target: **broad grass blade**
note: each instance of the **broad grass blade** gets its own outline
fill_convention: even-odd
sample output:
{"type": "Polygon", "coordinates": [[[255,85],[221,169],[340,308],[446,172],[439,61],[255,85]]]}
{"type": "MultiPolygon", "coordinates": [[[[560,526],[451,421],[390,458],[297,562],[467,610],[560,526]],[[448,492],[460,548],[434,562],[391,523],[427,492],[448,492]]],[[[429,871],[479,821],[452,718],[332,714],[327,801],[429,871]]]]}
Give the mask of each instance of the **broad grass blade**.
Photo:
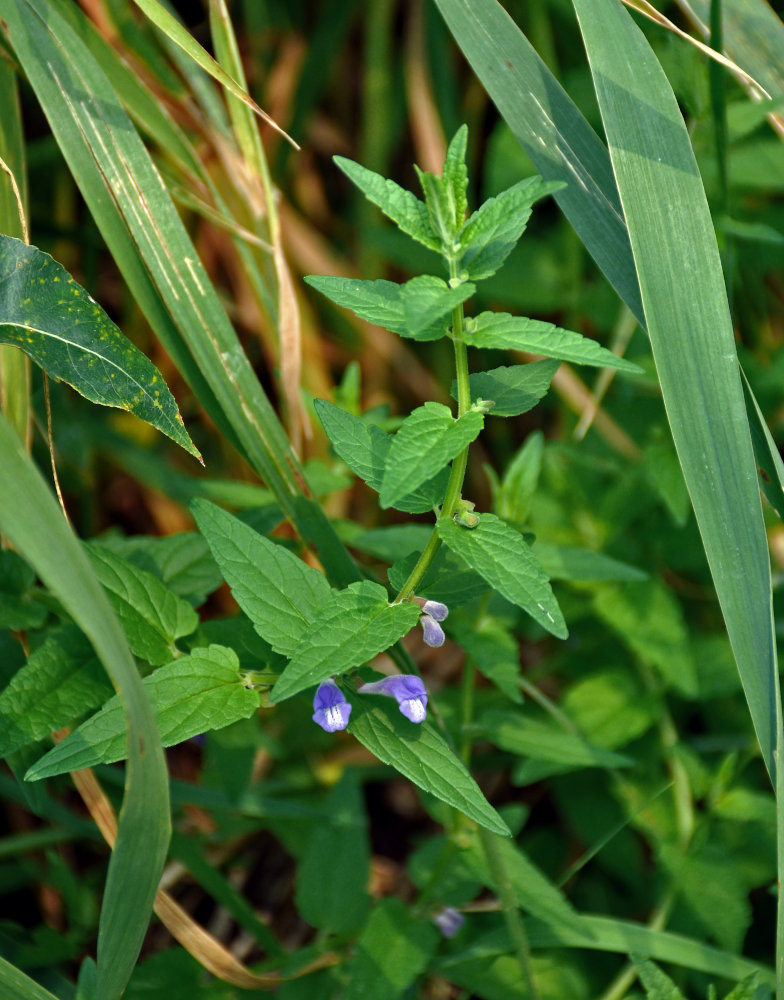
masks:
{"type": "Polygon", "coordinates": [[[4,959],[0,957],[0,986],[5,1000],[58,1000],[55,996],[37,983],[23,972],[4,959]]]}
{"type": "Polygon", "coordinates": [[[4,418],[0,418],[0,530],[8,537],[89,638],[124,702],[127,718],[130,751],[126,775],[126,791],[119,819],[118,835],[110,862],[99,925],[98,948],[98,993],[105,1000],[119,999],[135,964],[148,923],[170,836],[168,777],[154,716],[119,624],[78,540],[72,533],[47,486],[23,450],[20,441],[4,418]]]}
{"type": "Polygon", "coordinates": [[[721,265],[710,213],[682,115],[666,78],[644,37],[625,10],[608,0],[574,0],[589,60],[629,234],[648,329],[666,409],[765,763],[773,778],[780,702],[773,629],[770,569],[755,464],[721,265]]]}

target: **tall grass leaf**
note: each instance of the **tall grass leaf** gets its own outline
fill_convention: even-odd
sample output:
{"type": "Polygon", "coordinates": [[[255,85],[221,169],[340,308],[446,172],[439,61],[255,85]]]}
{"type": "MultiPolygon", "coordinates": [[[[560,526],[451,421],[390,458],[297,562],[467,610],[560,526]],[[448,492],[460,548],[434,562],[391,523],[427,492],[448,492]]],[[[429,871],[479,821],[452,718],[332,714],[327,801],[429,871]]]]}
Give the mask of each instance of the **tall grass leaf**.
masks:
{"type": "Polygon", "coordinates": [[[5,959],[0,956],[0,986],[4,1000],[58,1000],[55,996],[5,959]]]}
{"type": "Polygon", "coordinates": [[[0,530],[10,539],[88,637],[123,700],[127,717],[130,750],[124,797],[116,843],[110,861],[99,925],[98,946],[99,995],[105,1000],[119,998],[135,964],[148,923],[167,848],[170,831],[168,777],[153,713],[119,624],[78,540],[74,537],[54,499],[5,419],[0,418],[0,530]]]}
{"type": "Polygon", "coordinates": [[[752,446],[720,259],[710,214],[685,123],[668,81],[641,32],[623,8],[606,0],[574,0],[588,56],[629,232],[651,344],[668,417],[765,763],[773,777],[780,701],[773,632],[770,567],[752,446]]]}
{"type": "Polygon", "coordinates": [[[235,443],[270,487],[301,534],[317,548],[328,573],[341,586],[358,579],[357,569],[320,506],[313,501],[301,468],[245,354],[158,173],[106,77],[86,47],[48,0],[0,0],[0,16],[6,21],[9,40],[37,96],[76,181],[128,285],[166,349],[230,440],[235,443]]]}

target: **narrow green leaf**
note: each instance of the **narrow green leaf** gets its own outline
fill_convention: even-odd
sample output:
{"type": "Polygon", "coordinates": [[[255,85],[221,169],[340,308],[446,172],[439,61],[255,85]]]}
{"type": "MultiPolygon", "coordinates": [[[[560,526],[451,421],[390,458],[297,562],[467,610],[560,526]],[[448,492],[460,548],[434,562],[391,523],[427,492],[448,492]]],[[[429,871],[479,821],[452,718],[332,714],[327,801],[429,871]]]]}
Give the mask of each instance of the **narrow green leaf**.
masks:
{"type": "Polygon", "coordinates": [[[346,974],[348,978],[341,1000],[398,1000],[407,993],[408,989],[425,970],[437,947],[439,935],[435,927],[424,917],[415,917],[402,901],[396,898],[386,898],[377,904],[356,944],[356,948],[347,965],[346,974]]]}
{"type": "Polygon", "coordinates": [[[465,815],[493,832],[506,836],[510,834],[505,823],[488,802],[461,760],[452,752],[438,731],[429,721],[419,724],[412,724],[397,710],[397,706],[384,704],[388,699],[377,699],[375,704],[370,705],[371,695],[354,699],[349,731],[383,763],[391,765],[420,788],[458,809],[465,815]]]}
{"type": "Polygon", "coordinates": [[[370,852],[365,805],[356,770],[346,769],[338,783],[330,793],[325,804],[326,820],[315,823],[299,866],[296,893],[297,906],[301,916],[314,927],[344,934],[363,926],[369,903],[367,886],[370,870],[370,852]],[[329,881],[324,879],[328,871],[329,881]]]}
{"type": "Polygon", "coordinates": [[[415,167],[424,195],[432,231],[438,236],[441,247],[446,250],[451,247],[455,240],[459,228],[456,224],[451,194],[448,190],[442,178],[415,167]]]}
{"type": "Polygon", "coordinates": [[[112,690],[105,673],[90,644],[81,631],[72,626],[66,626],[52,635],[31,654],[27,662],[0,695],[0,756],[4,756],[27,744],[44,738],[99,705],[111,696],[112,690]]]}
{"type": "Polygon", "coordinates": [[[393,439],[386,458],[380,494],[381,507],[395,506],[396,502],[431,478],[476,438],[484,425],[484,414],[472,409],[456,420],[447,406],[434,402],[428,402],[415,409],[404,421],[393,439]]]}
{"type": "Polygon", "coordinates": [[[456,231],[460,230],[464,224],[467,207],[467,197],[468,175],[465,161],[468,135],[468,128],[464,123],[457,130],[448,147],[442,174],[445,188],[448,194],[452,207],[452,212],[456,231]]]}
{"type": "Polygon", "coordinates": [[[533,553],[520,534],[492,514],[481,514],[478,526],[472,530],[458,526],[451,518],[438,519],[437,527],[441,540],[504,597],[524,610],[548,631],[560,638],[566,638],[569,633],[547,578],[533,553]]]}
{"type": "Polygon", "coordinates": [[[55,996],[5,959],[0,956],[0,982],[5,1000],[58,1000],[55,996]]]}
{"type": "Polygon", "coordinates": [[[8,628],[16,631],[40,627],[46,618],[47,612],[44,606],[35,602],[35,571],[13,550],[0,550],[0,628],[8,628]]]}
{"type": "Polygon", "coordinates": [[[673,981],[651,961],[638,955],[630,955],[642,983],[646,990],[646,1000],[686,1000],[683,994],[673,981]]]}
{"type": "Polygon", "coordinates": [[[394,182],[344,157],[335,156],[334,161],[340,170],[360,189],[367,199],[373,203],[405,233],[434,251],[440,252],[441,242],[431,228],[427,206],[411,192],[401,187],[394,182]]]}
{"type": "Polygon", "coordinates": [[[95,543],[91,543],[86,547],[94,569],[107,592],[110,601],[122,624],[131,649],[138,656],[156,665],[169,662],[176,653],[176,639],[190,634],[197,628],[199,619],[193,608],[171,591],[152,574],[138,568],[128,561],[95,543]]]}
{"type": "Polygon", "coordinates": [[[416,625],[421,611],[416,604],[389,605],[386,589],[371,581],[362,581],[332,594],[331,599],[322,606],[300,637],[291,655],[291,661],[273,688],[269,698],[274,702],[279,702],[334,675],[338,675],[365,662],[389,647],[416,625]]]}
{"type": "Polygon", "coordinates": [[[130,752],[123,805],[119,816],[118,835],[111,857],[99,923],[98,950],[98,978],[102,1000],[118,1000],[127,983],[141,947],[166,854],[170,830],[168,777],[152,710],[117,619],[81,545],[73,535],[56,502],[5,419],[0,417],[0,530],[9,537],[90,640],[121,696],[127,712],[130,752]]]}
{"type": "MultiPolygon", "coordinates": [[[[521,909],[554,928],[566,929],[578,934],[584,933],[582,919],[559,889],[555,887],[533,863],[514,840],[497,838],[492,841],[492,848],[499,856],[500,864],[510,882],[518,904],[521,909]]],[[[462,853],[461,857],[472,872],[480,878],[484,884],[498,891],[484,852],[478,839],[462,853]]]]}
{"type": "Polygon", "coordinates": [[[518,524],[524,524],[527,520],[529,503],[535,492],[539,480],[544,450],[544,436],[541,431],[536,431],[529,435],[507,467],[502,481],[494,499],[495,512],[504,520],[518,524]]]}
{"type": "Polygon", "coordinates": [[[447,334],[450,326],[452,310],[473,295],[476,287],[468,282],[452,289],[442,279],[427,275],[418,276],[402,285],[382,279],[372,281],[328,276],[311,275],[305,278],[306,282],[338,305],[348,308],[361,318],[391,331],[401,336],[423,341],[439,339],[447,334]]]}
{"type": "Polygon", "coordinates": [[[500,268],[521,237],[531,213],[533,203],[540,198],[560,189],[562,185],[558,183],[546,183],[536,176],[525,179],[498,195],[487,200],[466,221],[457,238],[463,250],[458,263],[459,270],[472,280],[477,281],[490,277],[500,268]]]}
{"type": "Polygon", "coordinates": [[[649,575],[638,568],[605,555],[585,549],[554,545],[536,541],[532,547],[534,554],[550,579],[596,582],[608,582],[613,581],[636,582],[646,580],[649,575]]]}
{"type": "Polygon", "coordinates": [[[17,239],[0,234],[0,342],[19,347],[53,378],[65,381],[92,402],[127,410],[156,427],[196,457],[201,457],[185,430],[175,401],[157,369],[121,332],[104,311],[64,268],[49,255],[17,239]]]}
{"type": "Polygon", "coordinates": [[[576,332],[564,330],[544,321],[537,321],[505,313],[485,312],[466,322],[464,340],[469,346],[526,351],[579,364],[611,368],[635,374],[641,373],[642,369],[576,332]]]}
{"type": "Polygon", "coordinates": [[[577,769],[585,767],[613,768],[630,766],[633,762],[630,758],[590,744],[586,740],[567,732],[562,728],[529,718],[525,713],[490,709],[481,716],[480,723],[484,736],[497,746],[509,752],[532,759],[561,764],[577,769]]]}
{"type": "MultiPolygon", "coordinates": [[[[259,694],[243,685],[239,673],[239,661],[234,651],[223,646],[214,645],[200,648],[158,669],[144,680],[144,686],[154,711],[163,747],[168,747],[210,730],[220,729],[240,719],[250,717],[259,706],[259,694]]],[[[128,746],[123,706],[116,695],[97,713],[85,722],[31,767],[24,778],[33,781],[103,763],[111,763],[128,758],[128,746]]]]}
{"type": "Polygon", "coordinates": [[[293,653],[299,639],[322,606],[329,601],[332,590],[323,574],[309,567],[285,548],[266,539],[235,517],[206,500],[196,499],[191,503],[191,511],[214,556],[237,602],[253,623],[256,630],[276,651],[288,656],[293,653]]]}
{"type": "MultiPolygon", "coordinates": [[[[494,404],[489,413],[494,416],[515,416],[529,411],[541,400],[548,390],[553,377],[559,366],[560,362],[556,360],[545,360],[524,365],[509,367],[502,367],[483,372],[474,373],[469,376],[471,395],[472,399],[492,400],[494,404]]],[[[450,391],[453,398],[457,398],[457,389],[455,380],[450,391]]]]}
{"type": "MultiPolygon", "coordinates": [[[[325,400],[316,399],[314,403],[315,409],[336,452],[347,465],[375,491],[380,492],[386,460],[393,439],[380,428],[333,405],[325,400]]],[[[397,509],[411,513],[430,511],[443,500],[449,473],[444,469],[418,489],[397,500],[393,505],[397,509]]]]}

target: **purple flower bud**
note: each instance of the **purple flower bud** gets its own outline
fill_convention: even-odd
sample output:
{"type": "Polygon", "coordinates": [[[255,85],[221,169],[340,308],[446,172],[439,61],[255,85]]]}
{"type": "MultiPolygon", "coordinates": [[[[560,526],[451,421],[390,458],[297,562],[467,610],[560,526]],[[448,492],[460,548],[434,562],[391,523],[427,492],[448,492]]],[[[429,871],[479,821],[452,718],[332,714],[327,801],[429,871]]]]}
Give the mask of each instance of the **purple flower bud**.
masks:
{"type": "Polygon", "coordinates": [[[428,614],[424,614],[419,618],[419,622],[423,629],[424,633],[424,641],[428,646],[435,647],[440,647],[445,642],[445,635],[441,627],[435,619],[428,614]]]}
{"type": "Polygon", "coordinates": [[[319,685],[313,702],[314,712],[312,719],[327,732],[332,733],[347,728],[352,707],[346,700],[342,692],[335,682],[330,678],[319,685]]]}
{"type": "Polygon", "coordinates": [[[451,907],[445,907],[440,911],[433,915],[432,919],[443,935],[448,938],[452,938],[459,932],[465,921],[464,916],[458,911],[451,907]]]}
{"type": "Polygon", "coordinates": [[[401,713],[411,721],[415,723],[421,723],[425,719],[428,696],[421,679],[415,675],[392,675],[377,681],[366,683],[360,686],[358,690],[362,693],[375,693],[394,697],[398,702],[401,713]]]}
{"type": "Polygon", "coordinates": [[[448,606],[438,601],[426,600],[422,606],[423,612],[429,615],[438,622],[445,620],[449,612],[448,606]]]}

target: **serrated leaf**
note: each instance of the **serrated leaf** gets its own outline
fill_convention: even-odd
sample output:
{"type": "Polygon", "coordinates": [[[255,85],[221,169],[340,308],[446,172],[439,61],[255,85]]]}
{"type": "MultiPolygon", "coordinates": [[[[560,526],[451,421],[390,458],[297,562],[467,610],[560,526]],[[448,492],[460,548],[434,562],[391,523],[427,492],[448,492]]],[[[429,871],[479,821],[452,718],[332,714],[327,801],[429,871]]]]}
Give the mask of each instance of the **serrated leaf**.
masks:
{"type": "Polygon", "coordinates": [[[121,332],[104,311],[64,268],[49,255],[10,236],[0,235],[0,342],[19,347],[54,379],[65,381],[92,402],[127,410],[154,426],[194,456],[201,457],[185,430],[175,401],[158,370],[121,332]]]}
{"type": "MultiPolygon", "coordinates": [[[[240,719],[249,717],[259,706],[259,694],[243,686],[239,674],[239,661],[233,650],[216,645],[198,649],[158,669],[143,682],[154,711],[163,746],[171,746],[204,732],[224,727],[240,719]]],[[[27,773],[26,780],[36,780],[102,763],[111,763],[127,758],[127,739],[124,712],[120,699],[116,695],[106,705],[36,763],[27,773]]]]}
{"type": "Polygon", "coordinates": [[[507,313],[485,312],[466,322],[463,339],[469,346],[500,349],[519,350],[580,364],[618,369],[625,372],[638,374],[643,371],[640,367],[616,355],[594,341],[575,332],[562,329],[549,323],[516,316],[507,313]]]}
{"type": "Polygon", "coordinates": [[[638,582],[648,579],[648,574],[638,568],[605,555],[585,549],[541,543],[537,541],[532,546],[533,552],[550,579],[581,581],[619,581],[638,582]]]}
{"type": "MultiPolygon", "coordinates": [[[[440,601],[451,608],[468,603],[475,597],[487,592],[489,586],[485,580],[471,569],[456,555],[448,549],[442,546],[436,554],[422,580],[417,587],[418,596],[440,601]]],[[[419,553],[411,553],[388,568],[388,578],[391,586],[395,591],[399,592],[413,569],[419,556],[419,553]]]]}
{"type": "Polygon", "coordinates": [[[419,787],[442,801],[454,806],[467,816],[488,829],[504,836],[510,835],[507,826],[486,799],[463,763],[451,750],[441,735],[429,721],[414,725],[404,718],[395,705],[387,705],[385,698],[370,706],[369,700],[372,696],[354,698],[349,731],[382,762],[392,766],[419,787]]]}
{"type": "Polygon", "coordinates": [[[481,514],[477,528],[469,529],[458,526],[451,518],[440,518],[437,523],[437,529],[443,542],[505,598],[524,610],[548,631],[560,638],[566,638],[569,633],[545,573],[521,535],[492,514],[481,514]]]}
{"type": "Polygon", "coordinates": [[[422,275],[400,284],[382,279],[374,280],[362,280],[323,275],[310,275],[305,278],[305,282],[338,305],[349,309],[361,318],[401,336],[420,341],[429,341],[439,339],[448,333],[452,310],[473,295],[476,287],[470,283],[464,283],[455,288],[450,288],[445,281],[434,276],[422,275]]]}
{"type": "Polygon", "coordinates": [[[191,634],[197,627],[199,619],[193,608],[171,591],[156,577],[117,555],[95,543],[89,543],[86,547],[94,570],[102,584],[121,623],[130,647],[134,654],[155,665],[169,662],[176,653],[175,639],[191,634]]]}
{"type": "Polygon", "coordinates": [[[438,945],[439,936],[434,926],[423,917],[416,918],[402,901],[396,898],[389,898],[379,901],[357,941],[346,969],[347,983],[341,994],[342,1000],[395,1000],[407,995],[410,986],[426,968],[438,945]]]}
{"type": "Polygon", "coordinates": [[[481,716],[480,723],[484,736],[500,748],[527,758],[565,765],[575,769],[589,767],[612,768],[630,766],[633,762],[630,758],[590,744],[586,740],[567,732],[562,728],[529,718],[524,712],[489,710],[481,716]]]}
{"type": "Polygon", "coordinates": [[[27,662],[16,674],[0,696],[0,756],[4,756],[29,743],[48,737],[51,732],[69,724],[111,696],[112,688],[90,643],[79,629],[72,625],[58,630],[31,654],[27,662]]]}
{"type": "Polygon", "coordinates": [[[346,769],[325,802],[326,820],[315,823],[298,869],[296,900],[300,915],[314,927],[340,933],[346,933],[363,925],[369,902],[367,886],[370,869],[370,855],[365,804],[355,769],[346,769]],[[325,878],[325,873],[329,873],[329,882],[325,878]]]}
{"type": "MultiPolygon", "coordinates": [[[[333,405],[325,400],[315,399],[314,407],[337,454],[347,465],[375,491],[380,492],[386,459],[393,439],[380,428],[333,405]]],[[[391,505],[399,510],[411,513],[420,513],[433,510],[443,499],[449,474],[447,470],[440,470],[437,475],[391,505]]]]}
{"type": "Polygon", "coordinates": [[[323,605],[302,635],[291,655],[291,661],[273,688],[269,698],[274,702],[279,702],[334,675],[338,675],[367,661],[393,644],[416,624],[421,613],[419,606],[409,603],[390,606],[386,590],[379,584],[366,580],[334,593],[329,601],[323,605]]]}
{"type": "MultiPolygon", "coordinates": [[[[516,416],[529,411],[541,400],[548,390],[553,377],[560,364],[557,360],[544,360],[523,365],[498,368],[469,375],[471,399],[492,400],[494,404],[489,413],[493,416],[516,416]]],[[[453,381],[450,391],[453,398],[457,398],[457,381],[453,381]]]]}
{"type": "Polygon", "coordinates": [[[439,238],[442,248],[447,249],[453,244],[459,228],[455,223],[454,210],[450,195],[442,178],[415,167],[424,194],[431,228],[439,238]]]}
{"type": "Polygon", "coordinates": [[[461,229],[464,223],[467,206],[467,195],[468,175],[465,161],[468,135],[468,128],[464,123],[457,130],[448,147],[442,174],[445,188],[452,205],[452,210],[457,230],[461,229]]]}
{"type": "Polygon", "coordinates": [[[431,228],[427,206],[411,192],[401,187],[394,182],[344,157],[334,156],[334,162],[362,192],[368,200],[372,202],[405,233],[429,248],[439,253],[441,247],[440,241],[431,228]]]}
{"type": "Polygon", "coordinates": [[[482,206],[469,217],[459,234],[459,241],[464,248],[459,260],[459,270],[472,280],[481,280],[491,276],[499,269],[519,240],[530,216],[533,203],[540,198],[562,188],[561,183],[545,183],[537,176],[527,178],[498,195],[485,201],[482,206]]]}
{"type": "Polygon", "coordinates": [[[482,430],[485,415],[472,409],[456,420],[447,406],[434,402],[428,402],[413,411],[404,421],[394,438],[386,458],[380,494],[380,503],[383,508],[393,506],[401,498],[427,481],[473,441],[482,430]]]}
{"type": "Polygon", "coordinates": [[[672,980],[650,960],[641,956],[632,954],[631,958],[646,992],[646,1000],[686,1000],[684,995],[672,980]]]}
{"type": "Polygon", "coordinates": [[[256,630],[277,652],[290,657],[299,639],[322,606],[329,601],[333,591],[323,574],[309,567],[289,551],[265,538],[227,512],[203,499],[196,499],[191,504],[191,511],[238,604],[251,620],[256,630]]]}

